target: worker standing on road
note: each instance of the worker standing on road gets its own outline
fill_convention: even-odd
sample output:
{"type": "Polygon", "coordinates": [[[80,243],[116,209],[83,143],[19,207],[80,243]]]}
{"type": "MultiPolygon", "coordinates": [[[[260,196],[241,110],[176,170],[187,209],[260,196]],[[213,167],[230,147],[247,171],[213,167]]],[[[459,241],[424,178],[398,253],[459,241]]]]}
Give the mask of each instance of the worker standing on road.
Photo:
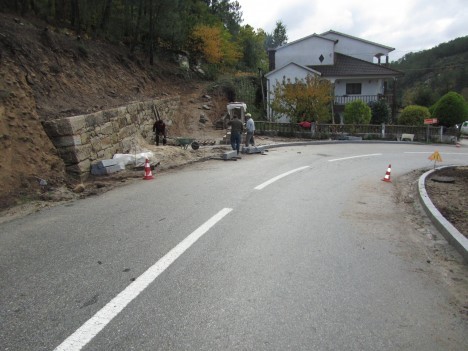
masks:
{"type": "Polygon", "coordinates": [[[159,146],[160,138],[161,135],[163,137],[162,141],[164,146],[165,145],[166,145],[167,140],[166,137],[166,126],[163,120],[159,119],[154,123],[153,128],[153,132],[155,133],[156,145],[159,146]]]}
{"type": "Polygon", "coordinates": [[[252,118],[250,113],[245,114],[247,118],[246,127],[247,132],[246,136],[245,145],[247,147],[249,147],[250,143],[253,146],[255,146],[254,136],[255,126],[254,120],[252,118]]]}
{"type": "Polygon", "coordinates": [[[238,155],[240,151],[241,137],[243,130],[243,124],[234,114],[234,118],[227,124],[231,126],[231,144],[232,150],[236,150],[238,155]]]}

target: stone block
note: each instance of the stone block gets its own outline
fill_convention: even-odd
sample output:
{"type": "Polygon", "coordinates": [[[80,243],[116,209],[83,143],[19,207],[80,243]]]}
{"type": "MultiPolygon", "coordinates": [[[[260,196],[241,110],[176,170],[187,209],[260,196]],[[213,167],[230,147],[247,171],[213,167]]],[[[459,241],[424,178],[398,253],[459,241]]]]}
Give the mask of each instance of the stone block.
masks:
{"type": "Polygon", "coordinates": [[[238,157],[236,149],[231,151],[226,152],[222,155],[222,159],[226,160],[233,159],[237,158],[238,157]]]}
{"type": "Polygon", "coordinates": [[[121,129],[118,134],[119,139],[121,140],[131,136],[135,135],[137,131],[137,129],[135,125],[130,125],[121,129]]]}
{"type": "Polygon", "coordinates": [[[57,122],[56,120],[51,120],[53,121],[46,121],[42,122],[42,126],[44,130],[48,136],[51,139],[60,135],[58,131],[57,122]]]}
{"type": "Polygon", "coordinates": [[[63,136],[78,135],[85,129],[86,125],[84,116],[77,116],[73,117],[65,118],[60,120],[46,121],[42,124],[45,131],[48,136],[52,138],[59,136],[63,136]]]}
{"type": "Polygon", "coordinates": [[[94,150],[96,152],[102,149],[101,142],[101,138],[99,137],[93,137],[92,139],[91,137],[90,143],[92,150],[94,150]]]}
{"type": "Polygon", "coordinates": [[[264,153],[267,148],[265,147],[267,146],[249,146],[247,147],[243,146],[242,149],[242,153],[253,154],[260,153],[264,153]]]}
{"type": "Polygon", "coordinates": [[[108,135],[112,134],[114,132],[113,123],[111,122],[107,122],[100,126],[99,131],[101,134],[108,135]]]}
{"type": "Polygon", "coordinates": [[[108,110],[102,111],[104,122],[104,123],[107,122],[111,121],[112,119],[118,116],[118,113],[116,109],[112,109],[108,110]]]}
{"type": "Polygon", "coordinates": [[[126,109],[126,110],[130,115],[137,114],[138,112],[139,107],[139,103],[133,103],[135,104],[128,105],[126,109]]]}
{"type": "Polygon", "coordinates": [[[82,144],[82,140],[80,135],[72,135],[70,136],[65,136],[53,138],[52,141],[55,147],[60,148],[71,146],[77,146],[82,144]]]}
{"type": "Polygon", "coordinates": [[[92,151],[91,147],[88,143],[88,145],[74,146],[62,148],[57,149],[60,156],[63,160],[66,165],[70,165],[74,164],[79,163],[91,157],[92,151]]]}
{"type": "Polygon", "coordinates": [[[85,133],[81,134],[81,144],[88,144],[90,141],[90,133],[85,133]]]}
{"type": "Polygon", "coordinates": [[[102,136],[101,139],[101,147],[102,149],[106,149],[112,146],[113,146],[114,142],[113,141],[112,135],[108,135],[106,136],[102,136]]]}
{"type": "Polygon", "coordinates": [[[79,115],[81,116],[76,116],[63,119],[57,122],[57,128],[59,135],[65,136],[68,135],[77,135],[79,134],[85,129],[86,125],[85,116],[83,115],[79,115]]]}
{"type": "Polygon", "coordinates": [[[105,159],[91,165],[91,174],[96,175],[104,175],[113,173],[124,170],[125,166],[121,164],[118,163],[118,160],[114,159],[105,159]]]}
{"type": "Polygon", "coordinates": [[[118,117],[114,123],[113,122],[113,126],[114,132],[118,132],[118,130],[119,130],[127,125],[127,118],[128,114],[124,114],[124,115],[118,117]]]}
{"type": "Polygon", "coordinates": [[[122,153],[127,153],[131,151],[133,147],[133,138],[125,138],[120,141],[120,150],[122,150],[122,153]]]}
{"type": "Polygon", "coordinates": [[[85,116],[86,126],[89,128],[94,128],[103,124],[104,123],[104,119],[102,111],[101,111],[91,114],[85,116]]]}
{"type": "Polygon", "coordinates": [[[70,166],[66,166],[66,172],[81,179],[85,178],[89,173],[91,164],[89,160],[85,160],[81,162],[70,166]]]}

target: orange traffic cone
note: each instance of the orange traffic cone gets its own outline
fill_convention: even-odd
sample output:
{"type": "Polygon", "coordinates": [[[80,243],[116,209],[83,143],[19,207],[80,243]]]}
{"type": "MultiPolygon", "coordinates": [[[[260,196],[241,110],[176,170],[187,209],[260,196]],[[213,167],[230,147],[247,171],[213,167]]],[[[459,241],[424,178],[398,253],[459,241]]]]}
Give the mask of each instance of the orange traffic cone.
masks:
{"type": "Polygon", "coordinates": [[[389,164],[387,171],[383,179],[381,180],[387,182],[391,182],[390,176],[391,172],[391,164],[389,164]]]}
{"type": "Polygon", "coordinates": [[[145,164],[145,176],[142,178],[145,180],[149,180],[154,179],[151,169],[151,167],[148,159],[146,159],[145,164]]]}

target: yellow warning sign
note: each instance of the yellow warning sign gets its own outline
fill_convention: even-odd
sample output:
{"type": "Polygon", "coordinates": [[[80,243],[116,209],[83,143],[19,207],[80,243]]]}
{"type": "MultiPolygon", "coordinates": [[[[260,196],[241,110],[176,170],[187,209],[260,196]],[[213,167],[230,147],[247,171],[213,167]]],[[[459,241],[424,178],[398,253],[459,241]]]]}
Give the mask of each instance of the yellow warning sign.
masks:
{"type": "Polygon", "coordinates": [[[437,151],[436,151],[431,155],[429,156],[429,160],[433,160],[434,162],[434,169],[435,169],[437,161],[438,162],[442,162],[442,159],[440,153],[437,151]]]}
{"type": "Polygon", "coordinates": [[[442,162],[442,159],[440,153],[437,151],[435,151],[430,157],[429,155],[429,160],[431,160],[437,162],[442,162]]]}

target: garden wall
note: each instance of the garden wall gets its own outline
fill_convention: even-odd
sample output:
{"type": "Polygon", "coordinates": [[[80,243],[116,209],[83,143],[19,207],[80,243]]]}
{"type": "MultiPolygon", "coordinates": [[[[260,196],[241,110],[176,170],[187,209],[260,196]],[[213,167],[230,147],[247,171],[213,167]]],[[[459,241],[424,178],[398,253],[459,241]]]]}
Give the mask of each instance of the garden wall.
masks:
{"type": "Polygon", "coordinates": [[[135,146],[135,138],[140,136],[150,142],[153,136],[152,128],[158,112],[162,119],[170,121],[181,106],[179,96],[161,99],[137,102],[121,107],[89,114],[47,121],[43,122],[43,128],[51,140],[65,164],[67,173],[75,178],[84,180],[89,176],[92,163],[99,160],[110,159],[117,153],[130,153],[135,146]]]}

